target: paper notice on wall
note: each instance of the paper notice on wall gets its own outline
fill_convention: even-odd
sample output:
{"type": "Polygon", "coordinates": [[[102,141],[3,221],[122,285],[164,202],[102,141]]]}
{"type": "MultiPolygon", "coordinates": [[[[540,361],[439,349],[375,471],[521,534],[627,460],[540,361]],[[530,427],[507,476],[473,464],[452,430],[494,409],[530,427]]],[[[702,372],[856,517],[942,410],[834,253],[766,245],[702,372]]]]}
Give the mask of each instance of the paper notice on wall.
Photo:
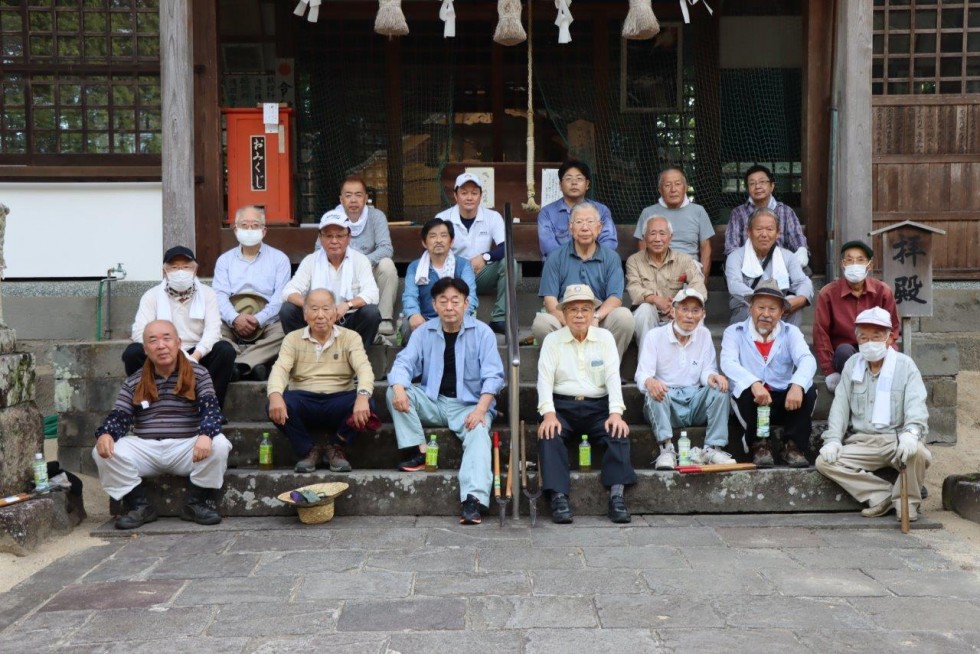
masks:
{"type": "Polygon", "coordinates": [[[279,107],[278,103],[263,102],[262,104],[263,112],[263,122],[265,126],[265,133],[270,134],[278,134],[279,114],[279,107]]]}
{"type": "Polygon", "coordinates": [[[562,194],[558,174],[558,169],[542,169],[541,192],[541,207],[545,206],[550,203],[562,198],[562,194]]]}
{"type": "Polygon", "coordinates": [[[494,168],[490,167],[466,167],[465,172],[470,173],[478,177],[481,181],[483,185],[482,204],[485,208],[493,208],[495,200],[494,185],[495,187],[495,177],[494,168]]]}

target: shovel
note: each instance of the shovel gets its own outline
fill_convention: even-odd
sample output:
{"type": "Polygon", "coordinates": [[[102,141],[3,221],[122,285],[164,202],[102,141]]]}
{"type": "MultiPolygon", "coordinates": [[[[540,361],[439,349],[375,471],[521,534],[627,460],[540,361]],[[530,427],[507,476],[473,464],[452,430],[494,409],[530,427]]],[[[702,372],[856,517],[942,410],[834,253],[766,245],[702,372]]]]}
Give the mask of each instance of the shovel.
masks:
{"type": "Polygon", "coordinates": [[[526,443],[526,436],[525,432],[524,421],[520,421],[520,434],[519,434],[521,449],[521,472],[523,491],[529,502],[530,519],[530,523],[533,528],[536,524],[537,512],[537,500],[542,494],[541,484],[539,479],[538,490],[532,493],[529,489],[527,475],[527,464],[525,447],[526,443]]]}
{"type": "Polygon", "coordinates": [[[507,494],[505,498],[501,498],[501,485],[500,464],[499,451],[500,441],[499,432],[493,432],[493,466],[494,470],[493,479],[494,494],[500,513],[500,527],[503,527],[506,514],[506,508],[510,498],[511,486],[511,475],[508,475],[508,481],[507,494]]]}

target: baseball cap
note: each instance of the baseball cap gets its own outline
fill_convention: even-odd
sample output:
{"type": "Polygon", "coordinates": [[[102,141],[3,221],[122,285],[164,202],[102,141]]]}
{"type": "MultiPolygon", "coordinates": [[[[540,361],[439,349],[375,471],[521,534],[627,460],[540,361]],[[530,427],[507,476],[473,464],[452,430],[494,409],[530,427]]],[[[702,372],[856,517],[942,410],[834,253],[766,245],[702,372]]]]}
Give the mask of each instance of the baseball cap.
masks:
{"type": "Polygon", "coordinates": [[[324,228],[330,226],[337,226],[345,228],[349,231],[350,229],[350,223],[346,216],[336,211],[330,211],[322,215],[320,220],[318,229],[322,230],[324,228]]]}
{"type": "Polygon", "coordinates": [[[749,303],[756,297],[773,297],[778,298],[782,301],[784,309],[789,309],[790,303],[783,292],[775,281],[771,279],[767,279],[760,282],[756,287],[752,293],[744,296],[749,303]]]}
{"type": "Polygon", "coordinates": [[[874,325],[883,327],[888,329],[892,329],[892,322],[890,313],[886,310],[880,307],[873,307],[858,314],[855,320],[855,325],[874,325]]]}
{"type": "Polygon", "coordinates": [[[182,256],[192,261],[197,261],[192,250],[184,246],[174,246],[166,251],[163,258],[163,263],[169,263],[176,257],[182,256]]]}
{"type": "Polygon", "coordinates": [[[848,249],[857,248],[863,251],[869,259],[873,259],[874,253],[872,247],[866,243],[860,240],[852,240],[843,244],[840,251],[841,255],[848,249]]]}
{"type": "Polygon", "coordinates": [[[479,177],[470,172],[465,172],[456,177],[454,190],[458,190],[463,185],[468,182],[471,182],[477,185],[483,191],[483,184],[479,177]]]}
{"type": "Polygon", "coordinates": [[[579,301],[591,301],[595,307],[601,306],[601,302],[597,300],[590,286],[586,284],[575,284],[567,286],[562,300],[557,309],[562,310],[567,303],[579,301]]]}
{"type": "Polygon", "coordinates": [[[689,288],[682,288],[677,293],[673,299],[672,303],[676,306],[688,298],[694,298],[698,300],[703,307],[705,304],[705,299],[703,295],[695,289],[689,288]]]}

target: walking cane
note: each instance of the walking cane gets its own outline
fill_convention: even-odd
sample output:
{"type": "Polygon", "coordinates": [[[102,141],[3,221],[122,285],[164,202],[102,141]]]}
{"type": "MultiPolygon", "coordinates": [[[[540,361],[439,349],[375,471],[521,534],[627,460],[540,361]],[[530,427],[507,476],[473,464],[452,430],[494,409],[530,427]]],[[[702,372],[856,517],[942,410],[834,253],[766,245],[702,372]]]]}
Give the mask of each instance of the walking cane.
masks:
{"type": "Polygon", "coordinates": [[[531,527],[536,526],[537,510],[537,500],[542,494],[542,490],[539,477],[537,491],[532,493],[528,487],[527,468],[526,449],[525,451],[526,439],[524,421],[520,421],[521,465],[521,473],[523,492],[529,501],[530,521],[531,527]]]}
{"type": "Polygon", "coordinates": [[[900,484],[901,504],[900,508],[901,512],[901,533],[908,534],[910,530],[909,509],[909,503],[907,479],[907,467],[905,462],[901,462],[900,467],[900,484]]]}

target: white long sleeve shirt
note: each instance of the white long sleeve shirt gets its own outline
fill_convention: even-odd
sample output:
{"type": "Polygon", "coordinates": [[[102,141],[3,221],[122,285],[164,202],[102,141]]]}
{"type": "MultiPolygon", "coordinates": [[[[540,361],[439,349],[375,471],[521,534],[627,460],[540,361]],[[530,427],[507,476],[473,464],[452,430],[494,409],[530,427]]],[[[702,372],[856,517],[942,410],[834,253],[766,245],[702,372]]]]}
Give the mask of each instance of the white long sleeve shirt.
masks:
{"type": "MultiPolygon", "coordinates": [[[[189,314],[191,301],[181,303],[172,298],[168,298],[170,303],[171,319],[181,340],[181,347],[185,352],[192,349],[205,355],[209,353],[214,345],[221,337],[221,318],[216,293],[212,288],[201,283],[198,288],[205,300],[205,316],[203,320],[190,318],[189,314]]],[[[142,295],[133,325],[131,337],[134,342],[142,343],[143,331],[147,324],[157,319],[157,302],[160,295],[158,286],[154,286],[142,295]]]]}
{"type": "MultiPolygon", "coordinates": [[[[337,302],[347,301],[359,296],[367,304],[377,304],[379,300],[379,290],[373,276],[371,264],[366,256],[348,247],[342,265],[336,268],[332,265],[327,264],[328,289],[335,293],[337,302]],[[352,291],[349,297],[345,297],[339,292],[344,266],[353,266],[352,283],[352,291]]],[[[297,293],[305,297],[311,288],[314,266],[314,260],[321,254],[315,253],[306,256],[300,264],[294,276],[285,286],[282,292],[282,301],[286,302],[291,294],[297,293]]]]}
{"type": "Polygon", "coordinates": [[[598,398],[608,395],[609,411],[621,415],[625,410],[619,373],[620,361],[614,337],[608,330],[591,326],[585,339],[581,343],[573,337],[568,327],[563,328],[546,336],[539,355],[537,388],[538,394],[538,412],[542,415],[555,411],[553,394],[598,398]]]}
{"type": "Polygon", "coordinates": [[[718,374],[716,355],[710,332],[703,324],[697,327],[687,343],[681,345],[671,323],[651,330],[644,337],[640,350],[635,380],[639,388],[646,394],[646,381],[650,378],[655,378],[671,388],[707,385],[709,375],[718,374]]]}

